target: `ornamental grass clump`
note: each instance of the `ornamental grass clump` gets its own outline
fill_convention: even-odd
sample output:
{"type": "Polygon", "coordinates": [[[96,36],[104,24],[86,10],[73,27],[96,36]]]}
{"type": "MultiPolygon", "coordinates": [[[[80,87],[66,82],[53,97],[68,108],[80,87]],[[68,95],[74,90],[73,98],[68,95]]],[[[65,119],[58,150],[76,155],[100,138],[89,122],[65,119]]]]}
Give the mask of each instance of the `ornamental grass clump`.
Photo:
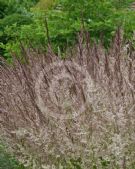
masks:
{"type": "Polygon", "coordinates": [[[128,56],[127,51],[123,42],[120,30],[118,30],[108,52],[101,44],[91,43],[89,34],[83,32],[78,35],[78,41],[76,45],[73,49],[68,49],[64,54],[59,51],[57,56],[51,48],[51,44],[49,44],[47,52],[42,53],[31,48],[25,49],[21,43],[22,58],[12,53],[14,61],[12,65],[7,65],[3,59],[0,67],[0,119],[1,137],[3,137],[9,146],[10,149],[23,164],[32,168],[44,169],[45,168],[69,168],[96,169],[106,168],[133,169],[135,165],[135,145],[134,141],[135,137],[135,85],[135,59],[134,52],[131,50],[132,56],[128,56]]]}

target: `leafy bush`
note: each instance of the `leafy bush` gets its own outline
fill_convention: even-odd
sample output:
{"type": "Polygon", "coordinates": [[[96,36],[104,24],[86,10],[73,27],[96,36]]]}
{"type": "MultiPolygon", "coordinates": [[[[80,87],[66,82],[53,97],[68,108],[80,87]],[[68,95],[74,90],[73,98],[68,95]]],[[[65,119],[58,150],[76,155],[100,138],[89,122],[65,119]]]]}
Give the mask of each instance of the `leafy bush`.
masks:
{"type": "Polygon", "coordinates": [[[0,42],[2,45],[0,48],[0,55],[4,55],[6,58],[10,56],[6,46],[7,44],[7,47],[9,42],[10,44],[10,40],[11,41],[15,43],[17,37],[20,32],[20,29],[21,25],[26,25],[31,23],[32,21],[31,17],[32,13],[30,13],[30,8],[39,0],[32,0],[28,1],[24,0],[23,1],[9,0],[6,1],[0,0],[0,42]],[[8,33],[7,31],[8,28],[8,33]],[[6,54],[5,52],[6,50],[6,54]]]}
{"type": "MultiPolygon", "coordinates": [[[[12,21],[15,20],[15,16],[11,19],[11,27],[10,31],[10,35],[2,35],[8,37],[12,36],[12,39],[8,38],[4,46],[3,46],[7,53],[10,53],[11,51],[16,52],[14,45],[16,43],[21,42],[26,45],[27,48],[31,46],[38,49],[45,49],[49,40],[56,53],[58,50],[65,51],[66,47],[73,46],[73,44],[77,43],[77,39],[76,39],[78,32],[85,31],[89,32],[91,36],[91,40],[97,42],[101,41],[107,49],[117,29],[120,26],[124,31],[124,36],[125,40],[131,40],[133,36],[133,30],[135,29],[135,25],[133,21],[135,20],[135,14],[132,10],[128,9],[129,6],[132,0],[124,0],[120,1],[116,0],[111,0],[113,1],[107,0],[102,1],[86,0],[84,4],[84,0],[77,1],[65,0],[49,1],[45,0],[41,0],[36,6],[32,8],[31,12],[26,12],[25,15],[21,16],[20,20],[16,21],[12,21]],[[17,23],[16,27],[12,29],[13,23],[17,23]],[[10,51],[8,50],[10,45],[10,51]]],[[[9,18],[5,18],[2,24],[6,23],[9,18]]],[[[10,54],[6,54],[7,56],[10,54]]]]}
{"type": "Polygon", "coordinates": [[[7,7],[8,7],[4,0],[0,0],[0,19],[2,19],[5,15],[7,7]]]}

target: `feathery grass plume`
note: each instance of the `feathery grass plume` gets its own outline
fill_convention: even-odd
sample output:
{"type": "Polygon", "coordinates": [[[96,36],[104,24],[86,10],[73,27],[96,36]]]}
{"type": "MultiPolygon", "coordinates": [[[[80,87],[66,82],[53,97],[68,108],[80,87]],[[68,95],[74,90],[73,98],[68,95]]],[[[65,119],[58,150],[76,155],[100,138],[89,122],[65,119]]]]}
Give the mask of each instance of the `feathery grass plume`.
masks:
{"type": "Polygon", "coordinates": [[[88,33],[78,34],[78,43],[74,49],[70,52],[65,52],[67,56],[63,60],[54,54],[49,46],[47,53],[38,53],[32,49],[28,50],[24,49],[22,44],[21,48],[24,58],[23,63],[14,53],[14,65],[8,65],[3,59],[0,65],[0,121],[1,135],[6,141],[19,160],[25,164],[23,165],[42,169],[48,166],[58,168],[61,166],[69,168],[78,166],[85,169],[96,168],[133,168],[135,165],[134,155],[135,149],[135,145],[134,141],[135,137],[135,83],[135,61],[133,57],[129,57],[122,44],[122,40],[120,30],[118,30],[115,37],[112,45],[109,51],[105,50],[102,44],[90,44],[90,38],[88,33]]]}

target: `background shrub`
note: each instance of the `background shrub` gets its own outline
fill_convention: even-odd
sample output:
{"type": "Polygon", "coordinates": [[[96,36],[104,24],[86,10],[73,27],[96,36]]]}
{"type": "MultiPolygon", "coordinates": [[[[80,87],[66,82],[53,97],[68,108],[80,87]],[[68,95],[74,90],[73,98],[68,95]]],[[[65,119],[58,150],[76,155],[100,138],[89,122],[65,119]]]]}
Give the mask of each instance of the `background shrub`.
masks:
{"type": "MultiPolygon", "coordinates": [[[[5,50],[4,55],[7,59],[13,51],[18,53],[19,48],[18,44],[20,41],[28,48],[32,46],[37,49],[41,49],[43,50],[47,47],[48,41],[50,41],[55,52],[58,53],[58,50],[65,51],[65,49],[74,44],[77,43],[77,34],[83,30],[89,32],[91,36],[91,41],[99,43],[101,41],[104,46],[108,48],[117,28],[119,27],[123,29],[124,37],[125,41],[129,40],[133,42],[133,32],[135,28],[134,19],[135,21],[135,13],[130,9],[130,5],[133,0],[129,0],[115,1],[105,0],[103,1],[85,0],[85,2],[82,0],[76,1],[66,0],[46,1],[48,0],[32,1],[32,0],[28,3],[26,0],[22,1],[20,6],[12,0],[8,8],[9,12],[4,18],[0,20],[1,24],[1,30],[0,34],[1,38],[1,55],[5,50]],[[13,46],[18,46],[17,49],[13,46]],[[11,12],[15,11],[15,13],[11,12]]],[[[2,11],[7,11],[3,9],[7,8],[4,3],[2,11]]]]}

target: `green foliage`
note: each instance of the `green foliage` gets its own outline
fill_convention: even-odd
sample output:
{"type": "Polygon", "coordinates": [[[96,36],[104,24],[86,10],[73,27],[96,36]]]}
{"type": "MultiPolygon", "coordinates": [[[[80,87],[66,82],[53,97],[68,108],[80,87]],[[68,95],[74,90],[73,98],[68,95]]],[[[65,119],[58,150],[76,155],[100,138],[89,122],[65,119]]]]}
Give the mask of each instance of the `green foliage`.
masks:
{"type": "MultiPolygon", "coordinates": [[[[3,18],[0,22],[2,26],[0,33],[0,37],[2,44],[4,44],[5,55],[11,51],[18,52],[17,47],[20,41],[27,47],[33,46],[35,48],[44,50],[48,42],[50,42],[55,52],[63,52],[67,47],[72,46],[77,42],[76,34],[83,29],[89,32],[92,40],[98,42],[101,40],[104,43],[105,47],[108,47],[118,27],[123,28],[124,32],[124,38],[132,40],[133,31],[135,28],[134,19],[135,21],[135,14],[132,10],[128,9],[129,5],[134,0],[96,0],[80,0],[76,1],[66,0],[50,0],[52,1],[44,0],[40,0],[35,7],[31,8],[37,1],[28,1],[24,0],[19,3],[21,3],[20,8],[16,2],[14,7],[10,6],[11,11],[17,10],[17,14],[9,15],[3,18]],[[10,50],[8,49],[10,45],[10,50]]],[[[11,0],[12,4],[16,0],[11,0]]]]}
{"type": "Polygon", "coordinates": [[[20,163],[16,161],[14,157],[13,157],[6,152],[4,146],[0,144],[0,169],[24,169],[24,166],[20,164],[18,164],[20,163]]]}
{"type": "Polygon", "coordinates": [[[105,169],[109,168],[110,162],[110,161],[105,159],[101,157],[100,158],[100,162],[103,169],[105,169]]]}
{"type": "Polygon", "coordinates": [[[47,9],[52,8],[55,2],[55,0],[40,0],[37,4],[35,8],[38,8],[42,10],[49,10],[47,9]]]}
{"type": "MultiPolygon", "coordinates": [[[[82,23],[82,27],[83,25],[85,29],[90,32],[91,38],[93,38],[97,40],[98,41],[102,36],[105,45],[108,46],[114,33],[118,27],[119,26],[121,26],[124,30],[127,25],[126,21],[126,17],[130,15],[131,16],[128,21],[129,22],[133,22],[134,18],[135,20],[135,15],[131,10],[127,10],[128,5],[131,3],[131,0],[124,0],[120,1],[116,0],[114,1],[106,0],[102,1],[98,0],[99,1],[89,0],[85,0],[85,2],[82,0],[77,1],[65,0],[66,1],[61,0],[60,2],[61,6],[61,10],[67,13],[67,18],[72,19],[72,21],[71,28],[79,19],[82,23]]],[[[133,32],[134,28],[133,27],[131,27],[130,28],[133,32]]]]}
{"type": "Polygon", "coordinates": [[[63,166],[64,169],[84,169],[80,166],[82,166],[82,163],[80,158],[76,159],[74,159],[66,160],[66,162],[63,166]]]}
{"type": "Polygon", "coordinates": [[[2,19],[5,15],[7,7],[8,7],[4,0],[1,0],[0,3],[0,19],[2,19]]]}
{"type": "MultiPolygon", "coordinates": [[[[9,43],[15,43],[19,33],[20,33],[20,28],[22,25],[26,25],[31,24],[32,21],[31,16],[32,18],[32,13],[30,13],[30,8],[39,0],[32,0],[28,1],[24,0],[8,0],[6,1],[0,0],[0,43],[4,44],[2,46],[6,45],[9,46],[9,43]]],[[[6,50],[7,47],[4,48],[0,48],[0,55],[4,55],[7,59],[7,53],[10,52],[6,50]]],[[[8,55],[9,57],[9,54],[8,55]]]]}

